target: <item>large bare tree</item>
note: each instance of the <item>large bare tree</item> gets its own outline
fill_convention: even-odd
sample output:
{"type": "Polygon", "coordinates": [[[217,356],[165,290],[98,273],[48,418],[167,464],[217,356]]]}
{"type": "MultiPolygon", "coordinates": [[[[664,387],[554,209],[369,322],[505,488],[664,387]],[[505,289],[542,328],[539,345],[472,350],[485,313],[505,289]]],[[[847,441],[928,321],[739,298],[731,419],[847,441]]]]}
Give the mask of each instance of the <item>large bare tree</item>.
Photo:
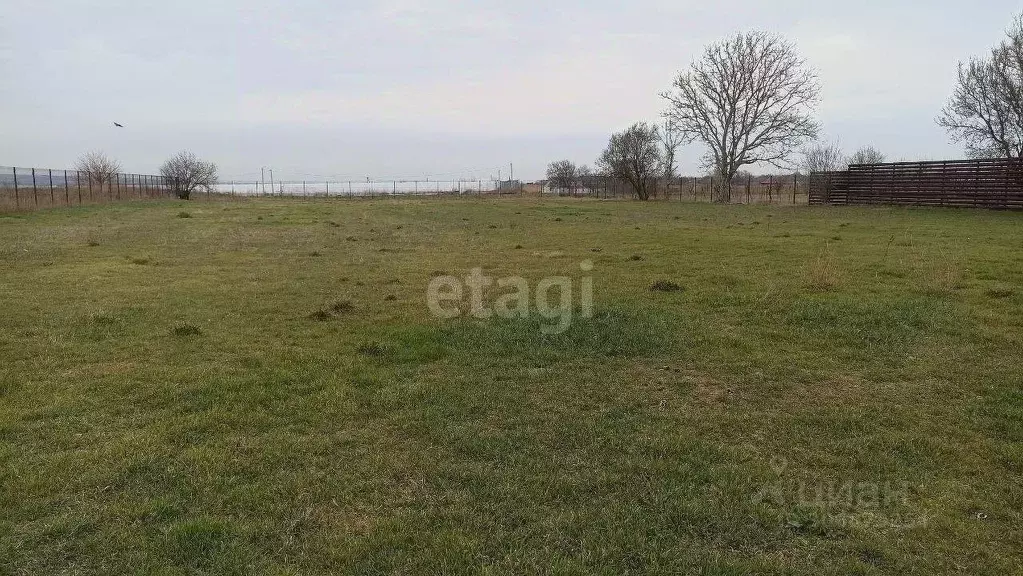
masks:
{"type": "Polygon", "coordinates": [[[815,173],[832,172],[840,170],[846,167],[844,152],[836,144],[816,143],[803,149],[803,159],[800,167],[807,173],[815,173]]]}
{"type": "Polygon", "coordinates": [[[854,164],[877,164],[884,163],[886,159],[885,155],[877,149],[868,145],[860,148],[848,158],[847,163],[851,165],[854,164]]]}
{"type": "Polygon", "coordinates": [[[1003,41],[993,48],[988,58],[972,58],[968,63],[959,63],[957,87],[936,122],[949,132],[953,140],[963,143],[970,157],[996,157],[1023,158],[1023,16],[1016,18],[1003,41]]]}
{"type": "Polygon", "coordinates": [[[760,32],[748,32],[706,47],[703,56],[675,79],[673,89],[660,95],[669,103],[664,115],[676,125],[688,141],[700,141],[708,147],[703,164],[724,182],[730,182],[740,167],[755,164],[769,164],[780,168],[789,167],[788,158],[804,144],[816,138],[819,126],[812,116],[820,91],[816,75],[797,54],[794,45],[777,35],[760,32]]]}
{"type": "Polygon", "coordinates": [[[93,151],[82,155],[77,160],[75,164],[76,170],[90,182],[101,187],[112,182],[115,177],[122,169],[121,164],[116,160],[99,151],[93,151]]]}
{"type": "Polygon", "coordinates": [[[574,163],[568,160],[553,161],[548,165],[546,173],[547,179],[547,184],[551,189],[570,190],[575,186],[578,180],[578,168],[574,163]]]}
{"type": "Polygon", "coordinates": [[[685,137],[672,120],[667,120],[660,126],[659,135],[662,151],[663,177],[669,181],[678,175],[676,157],[678,148],[684,143],[685,137]]]}
{"type": "Polygon", "coordinates": [[[161,173],[175,195],[179,198],[187,200],[194,191],[201,190],[212,192],[218,180],[216,164],[200,160],[192,152],[182,151],[168,159],[160,168],[161,173]]]}
{"type": "Polygon", "coordinates": [[[659,130],[656,125],[641,122],[633,125],[624,131],[612,135],[608,145],[598,160],[598,167],[600,171],[612,177],[624,180],[629,183],[639,200],[648,200],[662,170],[662,162],[659,130]]]}

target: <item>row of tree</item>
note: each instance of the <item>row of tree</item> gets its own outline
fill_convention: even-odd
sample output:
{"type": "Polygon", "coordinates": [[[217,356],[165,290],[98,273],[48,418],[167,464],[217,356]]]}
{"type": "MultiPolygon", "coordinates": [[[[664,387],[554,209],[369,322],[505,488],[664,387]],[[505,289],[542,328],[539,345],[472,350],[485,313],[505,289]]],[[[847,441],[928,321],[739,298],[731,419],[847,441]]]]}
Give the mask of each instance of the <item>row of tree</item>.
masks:
{"type": "MultiPolygon", "coordinates": [[[[218,170],[215,163],[201,160],[189,151],[183,151],[174,155],[161,165],[160,173],[172,192],[179,198],[188,200],[192,193],[202,190],[212,192],[218,181],[218,170]]],[[[112,183],[118,174],[122,172],[122,164],[100,151],[83,154],[76,162],[75,169],[91,182],[101,187],[112,183]]]]}
{"type": "MultiPolygon", "coordinates": [[[[796,52],[794,45],[778,35],[752,31],[709,45],[691,67],[676,76],[671,90],[660,94],[666,105],[663,124],[637,123],[612,137],[596,164],[597,174],[626,181],[640,200],[650,198],[651,184],[659,178],[675,178],[676,151],[681,145],[698,142],[706,146],[701,165],[722,184],[731,182],[743,167],[757,165],[817,172],[838,170],[845,164],[883,163],[885,156],[873,147],[862,148],[848,158],[836,145],[817,142],[821,126],[812,116],[821,96],[817,75],[796,52]],[[803,160],[797,165],[791,161],[800,151],[803,160]]],[[[948,130],[953,139],[964,144],[970,157],[1023,157],[1023,15],[1015,20],[1006,37],[987,57],[960,64],[957,89],[937,121],[948,130]]],[[[596,176],[592,169],[563,160],[548,165],[547,180],[552,187],[570,188],[596,176]]]]}

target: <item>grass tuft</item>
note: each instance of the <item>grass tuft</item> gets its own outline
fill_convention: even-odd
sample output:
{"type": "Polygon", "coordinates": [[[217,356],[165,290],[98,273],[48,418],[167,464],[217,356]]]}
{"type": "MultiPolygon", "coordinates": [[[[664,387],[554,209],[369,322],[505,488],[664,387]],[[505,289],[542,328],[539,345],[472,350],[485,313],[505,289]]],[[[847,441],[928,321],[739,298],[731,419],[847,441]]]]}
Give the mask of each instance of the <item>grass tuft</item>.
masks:
{"type": "Polygon", "coordinates": [[[840,279],[837,265],[828,246],[825,247],[818,256],[811,262],[808,271],[808,286],[813,290],[821,292],[830,291],[836,288],[839,284],[840,279]]]}
{"type": "Polygon", "coordinates": [[[658,280],[651,285],[649,289],[652,291],[667,292],[678,292],[683,290],[682,286],[671,281],[663,280],[658,280]]]}
{"type": "Polygon", "coordinates": [[[190,324],[178,324],[172,328],[172,334],[178,337],[182,337],[197,336],[202,334],[202,331],[200,327],[190,324]]]}
{"type": "Polygon", "coordinates": [[[369,342],[364,342],[358,345],[356,349],[358,353],[366,356],[377,357],[381,357],[387,352],[387,348],[379,342],[375,341],[367,341],[369,342]]]}
{"type": "Polygon", "coordinates": [[[336,318],[339,316],[351,313],[355,310],[354,304],[349,300],[338,300],[327,306],[317,310],[309,314],[308,318],[318,321],[328,321],[336,318]]]}
{"type": "Polygon", "coordinates": [[[1014,293],[1013,289],[1005,288],[991,288],[993,289],[988,289],[985,293],[988,297],[996,299],[1003,299],[1012,297],[1014,293]]]}

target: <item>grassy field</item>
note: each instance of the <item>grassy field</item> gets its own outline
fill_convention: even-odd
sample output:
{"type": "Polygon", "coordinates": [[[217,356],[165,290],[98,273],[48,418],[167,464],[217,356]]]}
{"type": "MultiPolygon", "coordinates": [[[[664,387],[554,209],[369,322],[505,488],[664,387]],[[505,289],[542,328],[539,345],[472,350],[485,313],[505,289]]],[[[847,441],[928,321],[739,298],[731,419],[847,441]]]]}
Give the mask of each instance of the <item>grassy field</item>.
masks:
{"type": "Polygon", "coordinates": [[[134,203],[0,216],[0,574],[327,574],[525,574],[1003,574],[1023,572],[1023,214],[973,211],[745,206],[580,200],[463,199],[275,200],[134,203]],[[541,334],[541,319],[438,320],[426,306],[426,287],[434,275],[466,275],[475,266],[495,277],[521,275],[533,285],[548,276],[593,277],[596,312],[560,334],[541,334]],[[659,280],[679,285],[677,291],[650,290],[659,280]]]}

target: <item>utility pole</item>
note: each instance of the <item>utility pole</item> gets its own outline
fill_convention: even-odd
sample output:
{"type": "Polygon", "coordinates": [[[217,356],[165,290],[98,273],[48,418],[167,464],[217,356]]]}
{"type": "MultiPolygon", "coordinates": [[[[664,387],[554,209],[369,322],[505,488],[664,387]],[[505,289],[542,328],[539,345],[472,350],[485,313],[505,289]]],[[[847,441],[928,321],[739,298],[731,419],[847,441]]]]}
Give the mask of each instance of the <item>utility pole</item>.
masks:
{"type": "Polygon", "coordinates": [[[266,195],[265,182],[265,167],[261,167],[261,182],[262,192],[264,196],[266,195]]]}
{"type": "Polygon", "coordinates": [[[271,183],[271,195],[275,194],[274,193],[274,187],[273,172],[271,167],[269,170],[270,179],[271,183]]]}
{"type": "Polygon", "coordinates": [[[513,163],[511,163],[509,164],[510,170],[510,180],[514,181],[514,170],[513,163]]]}

